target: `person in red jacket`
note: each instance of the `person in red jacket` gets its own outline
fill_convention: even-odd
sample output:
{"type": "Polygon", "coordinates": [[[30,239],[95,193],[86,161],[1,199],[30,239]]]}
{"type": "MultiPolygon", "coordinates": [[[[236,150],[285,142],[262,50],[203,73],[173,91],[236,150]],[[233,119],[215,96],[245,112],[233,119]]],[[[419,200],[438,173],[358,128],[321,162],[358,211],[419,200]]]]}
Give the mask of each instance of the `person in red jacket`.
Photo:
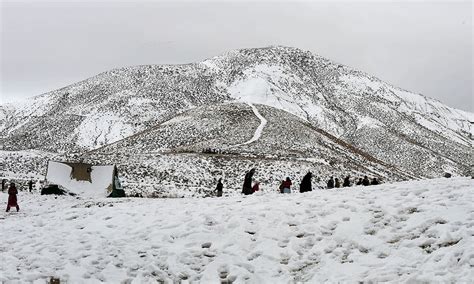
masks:
{"type": "Polygon", "coordinates": [[[16,207],[18,213],[19,209],[19,207],[17,201],[17,197],[18,191],[16,188],[15,184],[13,182],[11,183],[9,188],[8,191],[9,196],[8,201],[6,212],[9,212],[11,206],[12,207],[16,207]]]}
{"type": "Polygon", "coordinates": [[[258,181],[256,181],[252,188],[253,192],[256,193],[254,192],[259,191],[259,186],[260,182],[258,181]]]}
{"type": "Polygon", "coordinates": [[[289,177],[287,177],[285,181],[282,182],[283,192],[284,193],[291,193],[291,187],[292,183],[289,177]]]}

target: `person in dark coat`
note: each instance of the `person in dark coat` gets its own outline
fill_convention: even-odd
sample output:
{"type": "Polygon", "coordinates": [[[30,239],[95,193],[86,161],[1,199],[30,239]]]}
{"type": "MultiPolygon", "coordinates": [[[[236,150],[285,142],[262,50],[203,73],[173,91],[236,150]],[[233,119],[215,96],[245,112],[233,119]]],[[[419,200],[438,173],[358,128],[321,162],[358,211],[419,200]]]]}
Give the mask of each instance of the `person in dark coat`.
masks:
{"type": "Polygon", "coordinates": [[[340,188],[341,186],[340,182],[338,178],[335,178],[335,186],[336,188],[340,188]]]}
{"type": "Polygon", "coordinates": [[[350,176],[348,176],[350,175],[346,176],[343,183],[343,187],[350,187],[350,176]]]}
{"type": "Polygon", "coordinates": [[[369,186],[370,184],[370,182],[367,176],[364,176],[364,178],[362,182],[363,185],[365,186],[369,186]]]}
{"type": "Polygon", "coordinates": [[[327,183],[327,188],[330,189],[334,188],[334,179],[332,176],[327,183]]]}
{"type": "Polygon", "coordinates": [[[286,180],[282,182],[283,189],[283,193],[291,193],[291,187],[292,183],[290,178],[288,177],[286,177],[286,180]]]}
{"type": "Polygon", "coordinates": [[[361,178],[360,177],[356,184],[357,185],[362,185],[363,183],[363,179],[361,178]]]}
{"type": "Polygon", "coordinates": [[[14,183],[10,183],[10,186],[8,190],[8,195],[9,195],[6,212],[9,212],[11,206],[12,207],[16,207],[18,213],[19,209],[19,207],[17,201],[17,197],[18,191],[14,183]]]}
{"type": "Polygon", "coordinates": [[[28,184],[29,192],[31,193],[33,189],[33,181],[31,180],[29,180],[28,184]]]}
{"type": "Polygon", "coordinates": [[[4,189],[5,191],[6,185],[6,179],[2,179],[2,189],[1,187],[3,193],[4,189]]]}
{"type": "Polygon", "coordinates": [[[222,197],[223,191],[223,189],[222,178],[219,178],[215,191],[217,192],[217,197],[222,197]]]}
{"type": "Polygon", "coordinates": [[[312,191],[312,183],[311,185],[312,173],[310,172],[308,172],[303,178],[300,185],[300,191],[301,193],[306,192],[312,191]]]}
{"type": "Polygon", "coordinates": [[[379,185],[380,184],[378,180],[376,180],[378,179],[374,177],[371,183],[371,185],[379,185]]]}
{"type": "Polygon", "coordinates": [[[244,180],[243,188],[242,193],[246,195],[249,195],[253,193],[252,186],[252,179],[255,172],[255,169],[253,168],[248,172],[246,174],[244,180]]]}

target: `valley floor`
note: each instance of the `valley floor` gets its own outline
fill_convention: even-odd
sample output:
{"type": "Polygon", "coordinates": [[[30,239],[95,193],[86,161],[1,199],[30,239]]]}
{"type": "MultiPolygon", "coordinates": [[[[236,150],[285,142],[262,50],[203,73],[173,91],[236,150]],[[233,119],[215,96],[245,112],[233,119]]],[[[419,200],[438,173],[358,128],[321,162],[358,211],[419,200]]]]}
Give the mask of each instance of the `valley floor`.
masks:
{"type": "MultiPolygon", "coordinates": [[[[466,178],[417,181],[335,190],[319,190],[303,194],[281,195],[261,192],[253,196],[194,199],[102,199],[98,200],[43,196],[27,193],[19,193],[20,212],[0,213],[0,282],[15,283],[33,282],[40,283],[53,276],[71,283],[154,283],[158,280],[185,281],[207,283],[219,283],[222,279],[237,283],[340,282],[372,281],[377,282],[423,281],[468,283],[474,279],[474,215],[473,180],[466,178]]],[[[0,192],[0,201],[6,206],[7,195],[0,192]]]]}

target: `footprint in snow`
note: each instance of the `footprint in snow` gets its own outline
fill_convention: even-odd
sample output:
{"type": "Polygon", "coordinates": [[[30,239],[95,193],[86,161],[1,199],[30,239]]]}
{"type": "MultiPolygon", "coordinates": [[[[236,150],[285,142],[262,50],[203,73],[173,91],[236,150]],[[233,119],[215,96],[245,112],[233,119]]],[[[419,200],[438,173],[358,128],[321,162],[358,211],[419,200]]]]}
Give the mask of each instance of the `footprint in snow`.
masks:
{"type": "Polygon", "coordinates": [[[313,237],[307,237],[304,242],[303,246],[305,249],[305,251],[311,250],[314,246],[316,242],[315,241],[313,237]]]}
{"type": "Polygon", "coordinates": [[[261,256],[262,254],[262,252],[260,251],[255,251],[257,252],[253,252],[247,256],[247,260],[250,261],[251,261],[261,256]]]}
{"type": "Polygon", "coordinates": [[[227,265],[223,265],[221,266],[217,269],[217,270],[219,274],[219,278],[224,279],[228,276],[229,272],[228,272],[229,270],[227,265]]]}
{"type": "Polygon", "coordinates": [[[76,219],[80,216],[77,215],[73,215],[68,217],[64,220],[69,220],[67,221],[76,219]]]}
{"type": "Polygon", "coordinates": [[[283,239],[285,240],[281,240],[278,242],[278,246],[282,248],[288,247],[287,246],[289,242],[289,240],[287,239],[283,239]]]}
{"type": "Polygon", "coordinates": [[[368,235],[375,235],[377,232],[375,228],[373,227],[368,227],[364,229],[364,233],[368,235]]]}
{"type": "Polygon", "coordinates": [[[218,224],[218,223],[214,218],[206,216],[205,219],[204,224],[207,226],[214,226],[218,224]]]}
{"type": "Polygon", "coordinates": [[[305,235],[305,233],[303,232],[298,232],[296,235],[297,238],[303,238],[305,235]]]}
{"type": "Polygon", "coordinates": [[[227,265],[223,265],[217,269],[218,275],[220,280],[220,284],[230,284],[234,282],[237,278],[235,275],[230,275],[228,266],[227,265]]]}
{"type": "Polygon", "coordinates": [[[347,204],[341,204],[337,206],[340,208],[344,209],[348,209],[351,207],[347,204]]]}
{"type": "Polygon", "coordinates": [[[290,257],[287,255],[281,255],[280,264],[287,265],[289,262],[290,257]]]}

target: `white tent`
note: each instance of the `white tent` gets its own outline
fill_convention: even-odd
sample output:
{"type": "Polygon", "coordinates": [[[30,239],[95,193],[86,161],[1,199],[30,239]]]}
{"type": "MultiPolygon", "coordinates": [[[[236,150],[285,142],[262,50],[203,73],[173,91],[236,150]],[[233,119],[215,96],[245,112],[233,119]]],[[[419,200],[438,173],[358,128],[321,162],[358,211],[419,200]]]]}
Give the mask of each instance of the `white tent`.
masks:
{"type": "Polygon", "coordinates": [[[83,163],[72,163],[49,161],[46,176],[46,182],[49,184],[55,184],[61,186],[67,190],[81,196],[96,197],[105,197],[113,191],[114,187],[120,186],[118,180],[116,167],[112,165],[96,166],[83,163]]]}

